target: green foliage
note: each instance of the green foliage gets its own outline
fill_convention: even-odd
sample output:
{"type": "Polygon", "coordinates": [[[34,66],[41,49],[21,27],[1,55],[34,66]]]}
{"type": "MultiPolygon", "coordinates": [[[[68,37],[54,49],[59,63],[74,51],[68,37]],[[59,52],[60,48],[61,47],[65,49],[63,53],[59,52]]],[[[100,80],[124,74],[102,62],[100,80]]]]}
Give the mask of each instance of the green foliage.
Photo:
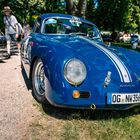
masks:
{"type": "MultiPolygon", "coordinates": [[[[138,0],[95,0],[98,2],[98,6],[96,8],[93,0],[87,0],[87,3],[86,18],[95,23],[100,29],[105,30],[109,30],[113,31],[114,30],[123,31],[136,32],[140,32],[140,1],[138,0]]],[[[34,17],[36,17],[43,13],[67,13],[65,0],[14,0],[0,0],[0,7],[4,7],[4,5],[9,5],[13,11],[13,13],[17,18],[19,22],[23,23],[25,19],[31,24],[33,24],[35,19],[34,17]]],[[[4,28],[3,21],[3,14],[1,10],[0,13],[0,26],[2,30],[4,28]]],[[[76,0],[72,0],[77,3],[83,1],[76,0]]]]}
{"type": "Polygon", "coordinates": [[[86,17],[88,19],[93,22],[95,22],[96,17],[95,14],[95,3],[94,5],[93,0],[88,0],[87,6],[86,17]]]}
{"type": "MultiPolygon", "coordinates": [[[[0,0],[0,7],[4,7],[5,5],[9,5],[13,11],[12,10],[12,14],[14,14],[19,22],[23,24],[26,19],[31,25],[33,24],[35,19],[34,17],[36,17],[43,13],[53,13],[51,12],[58,13],[66,13],[65,9],[64,0],[27,0],[29,1],[25,0],[0,0]]],[[[0,25],[1,29],[4,28],[3,19],[3,14],[1,10],[0,13],[0,25]]]]}
{"type": "Polygon", "coordinates": [[[122,28],[123,22],[123,18],[126,13],[127,13],[128,9],[128,0],[117,0],[119,1],[113,0],[107,0],[105,1],[101,0],[99,3],[99,5],[96,11],[96,17],[99,17],[97,18],[96,19],[97,24],[103,28],[103,29],[107,30],[109,29],[113,31],[114,30],[121,30],[122,28]]]}
{"type": "Polygon", "coordinates": [[[65,5],[64,1],[65,2],[64,0],[46,0],[46,4],[45,2],[46,8],[46,12],[49,13],[66,13],[66,9],[65,11],[66,8],[65,5]]]}
{"type": "MultiPolygon", "coordinates": [[[[0,14],[0,31],[1,29],[4,33],[4,28],[3,17],[3,13],[1,9],[0,14]]],[[[3,7],[4,1],[5,0],[0,0],[0,7],[3,7]]]]}
{"type": "Polygon", "coordinates": [[[140,1],[138,0],[129,0],[128,11],[127,15],[124,17],[126,22],[125,24],[124,22],[124,28],[127,29],[128,29],[133,32],[136,32],[140,33],[140,1]]]}
{"type": "Polygon", "coordinates": [[[102,27],[102,29],[107,30],[112,30],[127,31],[140,32],[140,5],[140,1],[138,0],[117,0],[119,1],[113,0],[109,0],[103,1],[105,0],[100,0],[98,8],[96,10],[96,22],[98,26],[102,27]]]}
{"type": "Polygon", "coordinates": [[[9,4],[11,7],[11,9],[15,9],[13,11],[14,15],[19,19],[17,20],[23,23],[25,19],[29,22],[31,23],[32,21],[32,16],[35,15],[39,15],[40,13],[45,11],[45,2],[47,1],[43,0],[27,0],[29,1],[25,0],[10,0],[9,4]]]}

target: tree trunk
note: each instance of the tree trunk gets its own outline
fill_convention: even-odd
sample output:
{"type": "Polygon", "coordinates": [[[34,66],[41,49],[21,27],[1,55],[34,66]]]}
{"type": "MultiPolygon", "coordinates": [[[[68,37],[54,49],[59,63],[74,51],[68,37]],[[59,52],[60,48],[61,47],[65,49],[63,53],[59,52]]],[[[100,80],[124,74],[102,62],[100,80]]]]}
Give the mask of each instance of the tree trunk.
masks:
{"type": "Polygon", "coordinates": [[[77,9],[73,1],[74,0],[66,0],[66,6],[68,14],[72,15],[76,15],[77,11],[77,9]]]}
{"type": "Polygon", "coordinates": [[[87,6],[87,0],[79,0],[78,5],[76,5],[76,3],[72,0],[66,0],[66,6],[68,14],[75,15],[76,16],[85,17],[85,14],[87,6]]]}
{"type": "Polygon", "coordinates": [[[79,0],[78,7],[79,15],[77,16],[84,17],[85,19],[85,15],[87,6],[87,0],[79,0]]]}

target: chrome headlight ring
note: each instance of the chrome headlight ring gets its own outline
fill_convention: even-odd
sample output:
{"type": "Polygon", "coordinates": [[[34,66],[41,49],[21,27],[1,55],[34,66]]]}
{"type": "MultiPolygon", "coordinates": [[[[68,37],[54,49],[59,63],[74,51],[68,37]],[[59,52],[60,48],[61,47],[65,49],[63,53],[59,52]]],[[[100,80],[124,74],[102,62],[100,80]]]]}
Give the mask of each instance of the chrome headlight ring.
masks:
{"type": "Polygon", "coordinates": [[[78,59],[72,58],[74,59],[70,59],[69,62],[68,60],[64,67],[64,76],[67,81],[71,84],[76,86],[81,84],[85,79],[87,74],[87,71],[84,63],[78,59]]]}

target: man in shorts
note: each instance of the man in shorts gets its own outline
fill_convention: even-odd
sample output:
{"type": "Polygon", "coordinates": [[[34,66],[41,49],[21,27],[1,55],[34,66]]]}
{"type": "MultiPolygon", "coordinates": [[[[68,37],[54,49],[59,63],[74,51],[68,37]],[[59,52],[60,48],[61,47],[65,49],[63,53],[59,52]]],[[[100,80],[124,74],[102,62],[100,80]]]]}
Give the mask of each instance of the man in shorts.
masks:
{"type": "Polygon", "coordinates": [[[7,55],[9,59],[10,57],[10,51],[11,45],[11,41],[15,41],[16,43],[18,36],[18,23],[16,17],[13,15],[11,15],[12,10],[11,10],[9,6],[5,6],[3,10],[4,14],[4,19],[5,29],[5,33],[7,40],[7,55]]]}

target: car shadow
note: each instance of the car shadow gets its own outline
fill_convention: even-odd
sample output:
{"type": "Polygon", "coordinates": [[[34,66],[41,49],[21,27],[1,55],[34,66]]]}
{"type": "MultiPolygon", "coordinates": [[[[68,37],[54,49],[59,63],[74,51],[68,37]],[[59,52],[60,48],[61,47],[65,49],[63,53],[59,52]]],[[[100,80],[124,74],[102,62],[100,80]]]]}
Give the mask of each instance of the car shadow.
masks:
{"type": "Polygon", "coordinates": [[[31,88],[31,80],[29,80],[24,69],[23,69],[21,65],[21,72],[26,85],[27,89],[30,90],[31,88]]]}
{"type": "Polygon", "coordinates": [[[140,108],[138,107],[133,108],[128,110],[119,111],[105,110],[85,110],[75,109],[71,109],[61,108],[55,107],[49,104],[42,104],[43,111],[48,115],[58,119],[67,120],[71,120],[75,119],[80,120],[78,119],[93,120],[109,120],[113,118],[115,119],[120,118],[125,118],[129,116],[134,116],[132,115],[140,114],[140,108]]]}

